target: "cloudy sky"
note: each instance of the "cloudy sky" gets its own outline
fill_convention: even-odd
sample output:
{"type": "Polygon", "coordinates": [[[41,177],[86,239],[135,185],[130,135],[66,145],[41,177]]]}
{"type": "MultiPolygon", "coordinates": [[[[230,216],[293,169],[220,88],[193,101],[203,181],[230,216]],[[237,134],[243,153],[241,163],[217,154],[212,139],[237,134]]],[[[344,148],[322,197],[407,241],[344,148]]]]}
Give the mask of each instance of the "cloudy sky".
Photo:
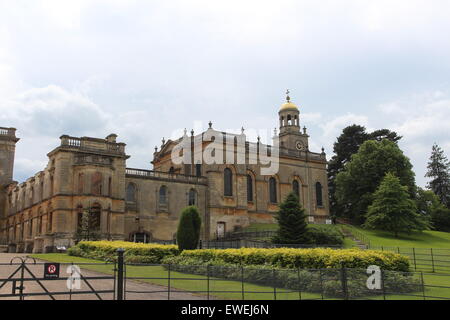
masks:
{"type": "Polygon", "coordinates": [[[210,119],[219,130],[238,130],[243,126],[253,132],[266,129],[272,131],[277,124],[277,112],[287,87],[291,90],[291,98],[301,109],[301,126],[306,125],[311,136],[311,148],[318,152],[323,145],[330,158],[333,143],[344,127],[354,123],[366,126],[370,130],[387,127],[404,136],[400,145],[413,164],[418,185],[426,185],[424,175],[432,144],[436,142],[450,155],[450,1],[381,0],[329,1],[221,1],[41,0],[0,0],[0,126],[17,128],[20,139],[16,152],[15,180],[22,181],[46,166],[46,153],[58,145],[60,135],[105,137],[113,132],[119,135],[119,140],[127,143],[128,167],[150,168],[154,146],[187,128],[204,129],[210,119]]]}

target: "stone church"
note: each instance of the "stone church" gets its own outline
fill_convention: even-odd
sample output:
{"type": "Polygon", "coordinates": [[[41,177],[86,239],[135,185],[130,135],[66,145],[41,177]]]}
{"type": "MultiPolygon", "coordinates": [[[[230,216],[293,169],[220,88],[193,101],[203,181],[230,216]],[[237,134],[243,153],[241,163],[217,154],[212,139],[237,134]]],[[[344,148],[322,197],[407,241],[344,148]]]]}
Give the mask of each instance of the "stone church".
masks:
{"type": "Polygon", "coordinates": [[[310,151],[305,127],[301,130],[299,109],[288,97],[278,110],[279,122],[279,133],[275,133],[276,146],[263,145],[260,141],[248,142],[243,131],[241,135],[215,131],[210,121],[208,129],[201,133],[187,132],[180,139],[164,141],[160,148],[155,148],[152,163],[154,170],[127,168],[126,143],[118,142],[115,134],[108,135],[105,139],[62,135],[58,146],[47,154],[49,160],[46,168],[21,183],[13,181],[15,146],[19,139],[14,128],[0,128],[0,245],[12,252],[52,252],[58,247],[70,247],[77,240],[76,235],[82,222],[83,211],[97,217],[95,227],[102,239],[147,242],[154,240],[172,240],[175,236],[179,217],[182,209],[189,205],[197,206],[202,218],[202,238],[206,240],[221,238],[227,232],[234,231],[253,223],[273,223],[280,202],[292,191],[296,193],[307,214],[309,223],[324,223],[329,221],[329,211],[326,167],[327,163],[324,151],[317,153],[310,151]],[[248,161],[244,163],[206,163],[197,155],[202,152],[215,140],[210,138],[219,135],[228,141],[244,141],[244,147],[233,151],[232,157],[240,156],[247,160],[251,157],[250,150],[264,150],[269,154],[276,149],[278,171],[267,176],[261,173],[261,164],[248,161]],[[174,148],[182,141],[190,141],[191,151],[192,161],[177,163],[173,159],[174,148]],[[195,141],[200,141],[200,150],[194,150],[195,141]]]}

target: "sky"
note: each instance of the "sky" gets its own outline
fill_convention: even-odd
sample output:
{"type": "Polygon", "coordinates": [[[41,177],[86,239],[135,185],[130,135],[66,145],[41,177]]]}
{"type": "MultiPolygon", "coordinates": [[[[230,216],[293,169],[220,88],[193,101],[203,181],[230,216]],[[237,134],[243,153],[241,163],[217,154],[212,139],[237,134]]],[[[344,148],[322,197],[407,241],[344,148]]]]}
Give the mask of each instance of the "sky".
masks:
{"type": "Polygon", "coordinates": [[[14,177],[19,183],[46,167],[48,151],[58,146],[60,135],[104,137],[115,132],[119,141],[127,143],[128,167],[150,169],[154,148],[161,145],[161,139],[177,138],[185,128],[199,132],[212,120],[214,129],[238,132],[243,125],[253,142],[257,133],[270,132],[278,125],[278,109],[285,99],[285,91],[289,87],[291,100],[300,107],[300,124],[308,128],[311,150],[318,152],[324,147],[329,160],[333,145],[343,128],[354,123],[365,126],[368,131],[383,128],[394,130],[403,136],[400,146],[413,164],[418,186],[426,186],[424,175],[433,143],[438,143],[450,156],[450,18],[450,1],[385,0],[257,1],[228,1],[48,0],[0,0],[0,126],[17,128],[17,134],[21,139],[17,145],[14,177]]]}

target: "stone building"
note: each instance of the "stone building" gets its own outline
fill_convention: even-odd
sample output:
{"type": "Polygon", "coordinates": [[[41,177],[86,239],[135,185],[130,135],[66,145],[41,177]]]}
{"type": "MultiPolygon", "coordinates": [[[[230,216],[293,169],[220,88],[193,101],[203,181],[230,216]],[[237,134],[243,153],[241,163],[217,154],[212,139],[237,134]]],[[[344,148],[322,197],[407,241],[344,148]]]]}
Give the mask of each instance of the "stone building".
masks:
{"type": "Polygon", "coordinates": [[[244,131],[239,135],[213,130],[211,122],[207,131],[194,135],[193,131],[177,140],[164,141],[160,149],[155,148],[153,156],[153,170],[126,168],[126,161],[129,157],[125,151],[126,144],[115,141],[117,137],[114,133],[103,139],[62,135],[60,145],[48,153],[48,167],[21,183],[12,180],[13,172],[15,145],[19,140],[16,136],[14,128],[0,128],[0,244],[7,245],[9,251],[24,252],[49,252],[60,246],[69,247],[76,241],[84,212],[88,212],[96,218],[95,228],[102,239],[123,239],[133,241],[170,240],[175,237],[180,212],[188,205],[197,205],[202,218],[202,239],[217,239],[229,231],[237,230],[252,223],[272,223],[280,201],[291,191],[295,192],[308,215],[309,222],[324,223],[329,216],[329,212],[325,153],[310,152],[306,127],[301,130],[299,109],[287,96],[287,100],[278,111],[280,128],[273,138],[280,143],[272,146],[246,141],[244,131]],[[202,155],[219,135],[224,139],[223,148],[217,148],[216,153],[227,152],[226,140],[236,147],[230,152],[232,158],[245,159],[244,163],[205,163],[202,155]],[[250,161],[252,150],[263,151],[270,155],[276,152],[280,155],[275,160],[279,168],[276,173],[267,176],[261,173],[261,164],[250,161]],[[189,155],[192,161],[174,162],[173,155],[180,142],[188,142],[189,147],[182,156],[189,155]],[[243,147],[239,148],[238,141],[243,141],[243,147]]]}

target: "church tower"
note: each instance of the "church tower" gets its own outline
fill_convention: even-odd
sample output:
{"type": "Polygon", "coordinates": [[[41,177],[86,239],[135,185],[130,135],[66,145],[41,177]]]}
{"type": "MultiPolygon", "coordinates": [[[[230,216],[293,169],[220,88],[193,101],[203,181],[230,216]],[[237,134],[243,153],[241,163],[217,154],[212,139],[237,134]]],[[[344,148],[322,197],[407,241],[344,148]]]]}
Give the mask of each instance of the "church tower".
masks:
{"type": "Polygon", "coordinates": [[[279,134],[280,148],[305,151],[308,150],[308,137],[309,137],[306,133],[306,128],[304,128],[302,133],[300,129],[299,109],[291,100],[289,96],[289,90],[287,90],[286,95],[286,102],[282,104],[280,109],[278,113],[279,114],[280,132],[279,134]]]}

